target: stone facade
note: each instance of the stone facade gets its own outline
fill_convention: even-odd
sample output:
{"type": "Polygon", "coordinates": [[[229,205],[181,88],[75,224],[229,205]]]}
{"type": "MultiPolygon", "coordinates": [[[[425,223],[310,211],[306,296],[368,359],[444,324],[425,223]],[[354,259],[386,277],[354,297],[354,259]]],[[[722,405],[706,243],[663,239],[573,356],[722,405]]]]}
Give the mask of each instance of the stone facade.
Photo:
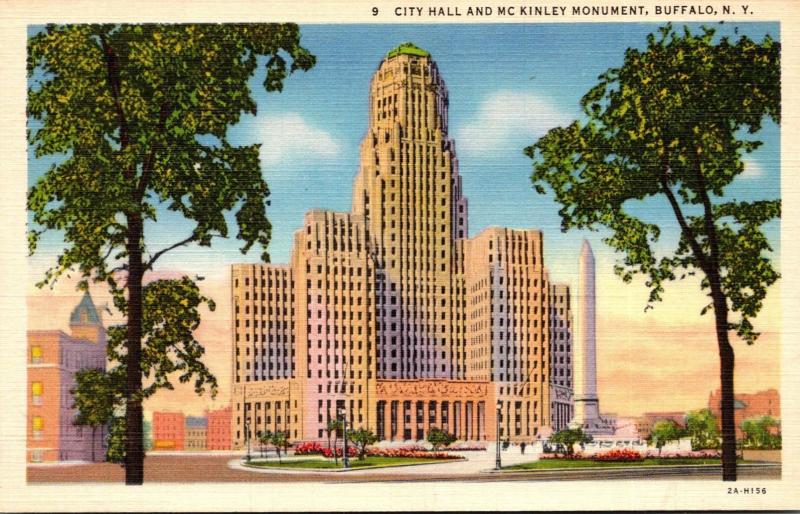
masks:
{"type": "Polygon", "coordinates": [[[185,421],[185,426],[184,449],[187,451],[199,451],[206,450],[207,425],[207,421],[206,417],[194,417],[188,416],[185,421]]]}
{"type": "Polygon", "coordinates": [[[574,414],[572,364],[572,325],[573,321],[570,297],[570,287],[564,284],[550,284],[550,377],[551,427],[555,431],[566,429],[574,414]]]}
{"type": "Polygon", "coordinates": [[[550,421],[549,288],[544,261],[541,231],[489,228],[468,240],[468,200],[463,196],[454,143],[448,136],[448,92],[437,66],[426,51],[403,44],[385,57],[372,79],[369,97],[369,124],[361,148],[360,168],[354,180],[352,212],[309,211],[296,235],[290,264],[233,265],[232,270],[233,339],[232,446],[239,449],[245,444],[245,424],[254,440],[260,430],[286,430],[291,440],[324,440],[328,423],[342,411],[353,427],[368,427],[384,439],[422,439],[432,426],[443,427],[463,439],[494,439],[498,429],[503,439],[532,440],[550,421]]]}

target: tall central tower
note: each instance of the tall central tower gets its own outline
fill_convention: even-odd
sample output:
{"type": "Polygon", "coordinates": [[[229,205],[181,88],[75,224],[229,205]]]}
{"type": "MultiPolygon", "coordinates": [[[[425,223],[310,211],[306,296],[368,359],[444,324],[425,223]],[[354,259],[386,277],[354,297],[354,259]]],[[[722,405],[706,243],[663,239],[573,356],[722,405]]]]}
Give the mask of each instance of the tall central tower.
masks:
{"type": "Polygon", "coordinates": [[[469,240],[466,205],[453,141],[448,136],[448,90],[430,53],[406,42],[386,54],[370,82],[368,121],[354,185],[352,212],[307,211],[302,228],[296,232],[290,264],[237,264],[232,267],[233,342],[232,363],[233,381],[231,423],[233,446],[241,449],[257,432],[286,430],[294,440],[323,440],[332,419],[347,419],[351,427],[369,428],[382,440],[423,440],[434,426],[465,440],[532,440],[549,421],[549,284],[543,260],[543,236],[537,230],[488,227],[469,240]]]}
{"type": "Polygon", "coordinates": [[[454,307],[462,307],[463,284],[454,279],[454,268],[460,268],[462,260],[455,241],[467,237],[467,201],[462,195],[453,141],[448,136],[448,93],[437,67],[427,51],[405,42],[387,54],[372,79],[370,90],[369,125],[361,147],[360,168],[354,184],[353,214],[363,215],[367,226],[368,251],[376,269],[377,378],[460,378],[464,375],[461,319],[454,307]]]}

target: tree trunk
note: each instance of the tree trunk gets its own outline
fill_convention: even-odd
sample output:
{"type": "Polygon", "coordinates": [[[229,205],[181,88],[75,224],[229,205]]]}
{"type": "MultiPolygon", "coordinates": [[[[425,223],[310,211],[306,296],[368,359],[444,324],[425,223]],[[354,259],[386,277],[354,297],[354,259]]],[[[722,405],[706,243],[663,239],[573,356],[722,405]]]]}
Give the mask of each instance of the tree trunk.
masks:
{"type": "Polygon", "coordinates": [[[735,417],[734,412],[734,352],[728,338],[728,310],[726,300],[720,289],[712,278],[711,284],[720,362],[721,405],[722,451],[722,461],[723,481],[736,481],[737,477],[735,417]]]}
{"type": "Polygon", "coordinates": [[[143,421],[142,402],[140,396],[142,389],[141,362],[141,353],[143,298],[142,285],[144,272],[142,258],[143,223],[140,212],[132,212],[127,215],[128,227],[127,247],[129,263],[127,282],[128,294],[126,343],[127,341],[126,371],[126,424],[125,459],[126,485],[141,485],[143,481],[143,463],[144,457],[142,433],[143,421]]]}
{"type": "Polygon", "coordinates": [[[96,426],[92,426],[92,431],[91,452],[91,461],[95,463],[95,442],[96,426]]]}

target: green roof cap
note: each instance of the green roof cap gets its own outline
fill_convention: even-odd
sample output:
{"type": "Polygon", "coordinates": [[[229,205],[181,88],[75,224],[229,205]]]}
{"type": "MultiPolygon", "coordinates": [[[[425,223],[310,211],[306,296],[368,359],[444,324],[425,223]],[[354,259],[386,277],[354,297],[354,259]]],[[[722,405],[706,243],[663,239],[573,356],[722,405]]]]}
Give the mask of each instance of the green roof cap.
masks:
{"type": "Polygon", "coordinates": [[[88,291],[86,291],[82,299],[72,312],[70,318],[70,324],[98,324],[102,323],[88,291]],[[81,315],[85,312],[86,316],[81,315]]]}
{"type": "Polygon", "coordinates": [[[391,50],[387,53],[387,58],[391,58],[402,54],[406,55],[410,55],[422,57],[429,57],[430,53],[418,47],[410,42],[404,42],[395,48],[391,50]]]}

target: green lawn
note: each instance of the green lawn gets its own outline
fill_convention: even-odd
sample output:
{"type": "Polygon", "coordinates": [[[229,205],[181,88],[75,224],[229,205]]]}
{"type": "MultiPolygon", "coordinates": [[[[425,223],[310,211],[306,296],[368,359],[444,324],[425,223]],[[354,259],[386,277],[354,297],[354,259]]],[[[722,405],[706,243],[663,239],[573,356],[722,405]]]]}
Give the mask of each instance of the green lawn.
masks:
{"type": "MultiPolygon", "coordinates": [[[[257,467],[282,468],[291,469],[335,469],[344,468],[340,457],[338,465],[331,459],[309,458],[300,460],[291,460],[280,463],[276,460],[252,462],[246,465],[257,467]]],[[[350,458],[350,464],[351,468],[371,467],[369,468],[396,466],[412,464],[425,464],[443,462],[451,462],[455,459],[447,460],[441,459],[367,456],[364,461],[356,458],[350,458]]]]}
{"type": "MultiPolygon", "coordinates": [[[[548,459],[511,466],[503,467],[504,470],[539,470],[573,468],[590,468],[605,467],[628,466],[649,466],[658,465],[662,466],[677,465],[720,465],[722,461],[718,458],[676,458],[668,459],[648,458],[642,461],[630,462],[602,462],[585,460],[548,459]]],[[[740,458],[737,463],[745,463],[740,458]]]]}

